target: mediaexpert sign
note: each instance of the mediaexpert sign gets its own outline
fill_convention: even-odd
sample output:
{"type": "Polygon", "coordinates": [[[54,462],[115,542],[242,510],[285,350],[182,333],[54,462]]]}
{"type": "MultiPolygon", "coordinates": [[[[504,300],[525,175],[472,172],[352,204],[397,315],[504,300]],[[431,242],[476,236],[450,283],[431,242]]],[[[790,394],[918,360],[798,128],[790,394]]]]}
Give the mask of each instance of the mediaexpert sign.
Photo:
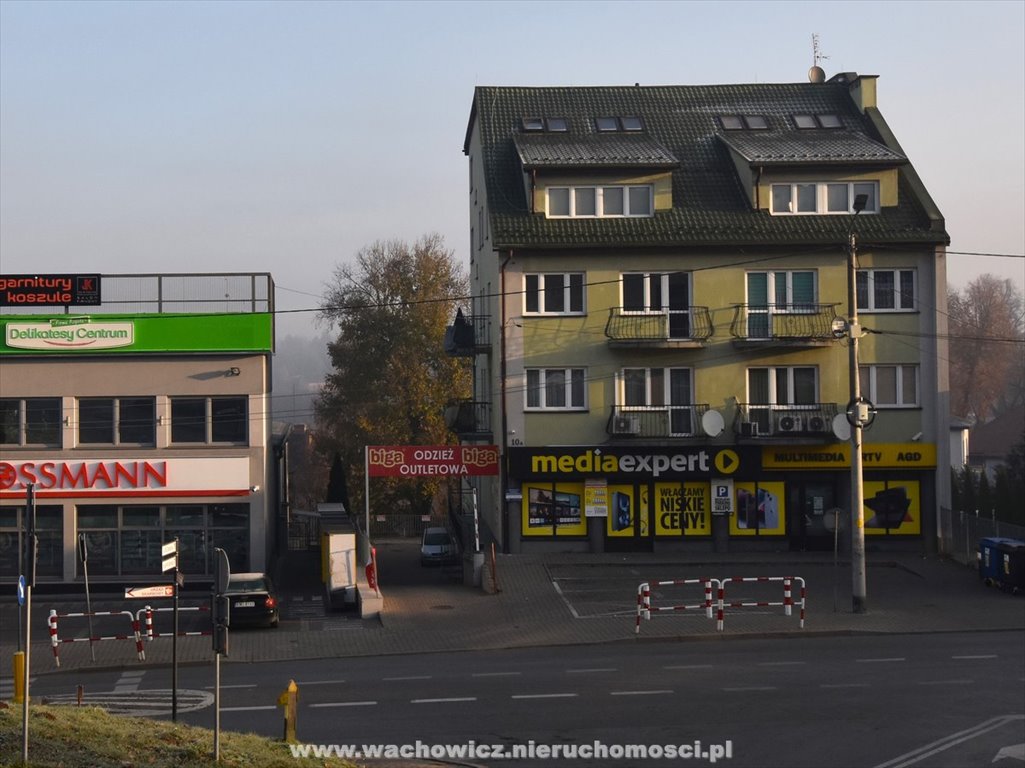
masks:
{"type": "Polygon", "coordinates": [[[490,476],[497,475],[499,470],[499,451],[496,445],[462,445],[456,446],[437,445],[433,446],[367,446],[367,472],[370,477],[437,477],[490,476]]]}
{"type": "Polygon", "coordinates": [[[51,274],[49,275],[0,275],[0,306],[69,306],[73,305],[94,306],[101,304],[100,283],[100,274],[69,275],[51,274]]]}

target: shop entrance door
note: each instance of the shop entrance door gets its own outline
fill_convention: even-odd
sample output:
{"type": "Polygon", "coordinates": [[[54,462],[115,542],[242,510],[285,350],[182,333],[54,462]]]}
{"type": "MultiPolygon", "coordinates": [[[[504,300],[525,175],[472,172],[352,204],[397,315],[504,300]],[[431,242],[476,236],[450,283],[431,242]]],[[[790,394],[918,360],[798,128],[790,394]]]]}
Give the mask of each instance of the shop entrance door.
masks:
{"type": "Polygon", "coordinates": [[[806,550],[819,551],[832,550],[834,545],[834,534],[830,525],[833,521],[826,519],[836,505],[837,495],[835,478],[821,476],[811,476],[791,482],[790,508],[798,513],[789,515],[788,537],[791,550],[802,551],[806,550]]]}
{"type": "Polygon", "coordinates": [[[651,552],[653,548],[653,537],[650,523],[649,488],[645,486],[616,486],[609,491],[609,514],[605,521],[605,533],[604,552],[651,552]]]}

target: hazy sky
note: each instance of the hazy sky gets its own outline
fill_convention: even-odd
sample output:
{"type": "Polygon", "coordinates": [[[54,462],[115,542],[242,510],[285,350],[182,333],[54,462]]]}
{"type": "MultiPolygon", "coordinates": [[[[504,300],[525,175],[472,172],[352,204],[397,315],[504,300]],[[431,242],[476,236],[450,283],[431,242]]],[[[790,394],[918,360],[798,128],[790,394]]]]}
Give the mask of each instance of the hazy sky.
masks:
{"type": "MultiPolygon", "coordinates": [[[[811,36],[818,32],[827,76],[845,70],[878,75],[879,107],[947,219],[953,251],[1022,255],[1025,251],[1025,2],[1009,2],[351,2],[61,2],[0,0],[0,270],[7,272],[154,272],[269,271],[278,285],[278,309],[315,308],[335,265],[376,240],[439,233],[464,264],[468,253],[467,161],[461,152],[474,85],[579,85],[804,82],[812,62],[811,36]]],[[[960,288],[980,272],[1009,277],[1025,291],[1025,258],[950,256],[950,285],[960,288]]],[[[312,312],[281,324],[281,330],[312,324],[312,312]]]]}

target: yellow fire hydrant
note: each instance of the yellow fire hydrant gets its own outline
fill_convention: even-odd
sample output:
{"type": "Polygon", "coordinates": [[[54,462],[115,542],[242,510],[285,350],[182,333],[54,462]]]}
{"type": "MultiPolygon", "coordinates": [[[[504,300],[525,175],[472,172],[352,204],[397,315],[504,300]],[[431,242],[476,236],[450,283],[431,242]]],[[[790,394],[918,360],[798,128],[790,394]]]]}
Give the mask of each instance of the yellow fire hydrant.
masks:
{"type": "Polygon", "coordinates": [[[297,705],[298,697],[298,688],[294,680],[290,680],[287,689],[280,694],[277,702],[278,706],[284,707],[284,741],[287,743],[297,743],[296,732],[297,705]]]}

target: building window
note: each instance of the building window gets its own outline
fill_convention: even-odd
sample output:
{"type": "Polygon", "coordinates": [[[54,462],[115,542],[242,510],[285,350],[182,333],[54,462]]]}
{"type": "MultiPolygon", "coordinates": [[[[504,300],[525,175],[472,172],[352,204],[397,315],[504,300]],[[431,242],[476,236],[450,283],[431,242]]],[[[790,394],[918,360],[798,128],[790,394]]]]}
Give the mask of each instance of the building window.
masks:
{"type": "Polygon", "coordinates": [[[521,119],[521,127],[524,132],[564,132],[568,131],[568,120],[563,117],[553,117],[549,118],[533,117],[526,117],[521,119]]]}
{"type": "Polygon", "coordinates": [[[649,217],[653,215],[653,188],[649,185],[631,185],[613,186],[568,187],[548,187],[547,192],[547,218],[576,218],[649,217]]]}
{"type": "Polygon", "coordinates": [[[753,272],[747,274],[747,338],[758,339],[772,338],[776,329],[773,319],[775,315],[817,312],[817,291],[816,272],[808,270],[797,271],[753,272]]]}
{"type": "Polygon", "coordinates": [[[719,117],[720,123],[725,130],[740,130],[744,129],[757,130],[764,130],[768,129],[768,123],[766,117],[759,115],[723,115],[719,117]]]}
{"type": "Polygon", "coordinates": [[[552,369],[526,369],[526,408],[545,410],[586,410],[585,368],[552,369]]]}
{"type": "Polygon", "coordinates": [[[643,130],[643,122],[641,118],[637,116],[602,116],[595,119],[595,123],[596,127],[599,132],[638,132],[643,130]]]}
{"type": "Polygon", "coordinates": [[[857,195],[866,195],[867,203],[861,214],[879,214],[878,182],[796,182],[771,185],[771,214],[776,215],[848,215],[854,213],[853,204],[857,195]]]}
{"type": "Polygon", "coordinates": [[[916,272],[912,269],[867,269],[858,271],[856,277],[857,301],[858,309],[870,312],[901,311],[912,311],[916,309],[916,272]]]}
{"type": "Polygon", "coordinates": [[[669,334],[670,338],[690,338],[690,274],[685,272],[667,273],[624,273],[621,278],[622,308],[624,314],[668,314],[669,334]]]}
{"type": "Polygon", "coordinates": [[[826,113],[813,115],[809,114],[797,114],[793,115],[794,124],[799,129],[811,129],[820,128],[835,129],[842,128],[842,122],[837,114],[826,113]]]}
{"type": "Polygon", "coordinates": [[[248,399],[244,396],[226,396],[222,397],[171,397],[171,442],[207,444],[213,443],[248,444],[248,399]]]}
{"type": "Polygon", "coordinates": [[[61,398],[0,398],[0,444],[17,446],[32,445],[57,447],[61,444],[61,398]]]}
{"type": "Polygon", "coordinates": [[[673,436],[694,434],[696,422],[691,368],[624,368],[619,376],[617,397],[619,418],[627,420],[623,425],[614,425],[614,432],[638,433],[631,425],[631,419],[655,419],[659,425],[658,433],[673,436]],[[644,413],[655,414],[649,418],[644,413]]]}
{"type": "Polygon", "coordinates": [[[78,443],[83,444],[153,445],[155,441],[155,397],[122,397],[120,398],[79,398],[78,403],[78,443]]]}
{"type": "Polygon", "coordinates": [[[794,366],[796,367],[779,367],[749,368],[747,376],[749,421],[758,424],[759,431],[764,434],[773,434],[776,430],[776,411],[781,409],[788,412],[783,416],[791,416],[789,412],[800,406],[815,406],[818,401],[817,369],[813,367],[794,366]]]}
{"type": "Polygon", "coordinates": [[[525,314],[543,315],[584,314],[584,273],[545,273],[545,274],[525,274],[525,314]]]}
{"type": "Polygon", "coordinates": [[[911,408],[919,406],[918,365],[870,365],[859,367],[861,392],[878,408],[911,408]]]}
{"type": "Polygon", "coordinates": [[[161,548],[164,543],[179,538],[179,566],[183,572],[197,576],[209,574],[213,566],[210,561],[215,546],[226,550],[233,570],[242,571],[249,569],[249,505],[244,503],[231,504],[150,506],[84,505],[77,509],[77,528],[85,536],[90,575],[126,575],[159,573],[162,561],[161,548]]]}
{"type": "MultiPolygon", "coordinates": [[[[63,576],[63,508],[59,505],[36,505],[35,529],[38,540],[36,575],[40,578],[59,579],[63,576]]],[[[2,507],[0,511],[0,577],[14,577],[25,574],[25,536],[28,526],[25,507],[2,507]]]]}

